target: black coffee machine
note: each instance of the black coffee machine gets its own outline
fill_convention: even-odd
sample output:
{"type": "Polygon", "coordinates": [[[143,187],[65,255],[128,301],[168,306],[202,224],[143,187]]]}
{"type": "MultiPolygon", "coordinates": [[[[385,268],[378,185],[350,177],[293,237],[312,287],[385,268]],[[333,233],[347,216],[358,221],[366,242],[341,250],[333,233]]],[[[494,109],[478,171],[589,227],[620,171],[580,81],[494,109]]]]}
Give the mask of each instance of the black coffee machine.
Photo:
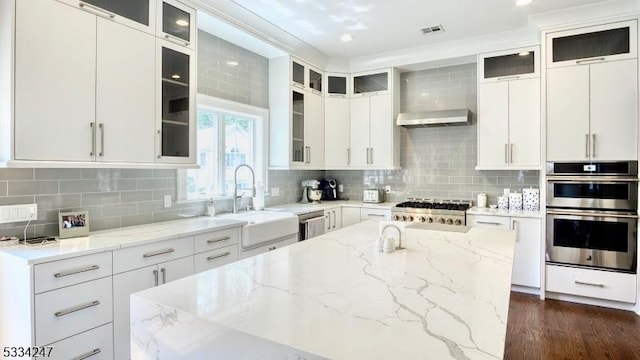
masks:
{"type": "Polygon", "coordinates": [[[335,179],[322,179],[320,185],[320,190],[321,188],[323,192],[322,195],[322,200],[336,200],[338,199],[337,182],[335,179]]]}

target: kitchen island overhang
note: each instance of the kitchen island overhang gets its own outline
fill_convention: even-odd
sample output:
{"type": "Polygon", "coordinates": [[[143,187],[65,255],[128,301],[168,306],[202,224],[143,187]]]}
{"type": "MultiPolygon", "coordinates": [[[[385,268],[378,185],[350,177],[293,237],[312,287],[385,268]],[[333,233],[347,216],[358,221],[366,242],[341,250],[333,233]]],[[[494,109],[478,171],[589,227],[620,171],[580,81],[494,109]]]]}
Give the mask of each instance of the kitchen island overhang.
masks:
{"type": "Polygon", "coordinates": [[[406,229],[405,249],[386,254],[374,251],[379,224],[367,221],[325,235],[134,294],[131,300],[132,359],[412,359],[502,359],[504,349],[515,238],[515,231],[472,228],[467,233],[406,229]]]}

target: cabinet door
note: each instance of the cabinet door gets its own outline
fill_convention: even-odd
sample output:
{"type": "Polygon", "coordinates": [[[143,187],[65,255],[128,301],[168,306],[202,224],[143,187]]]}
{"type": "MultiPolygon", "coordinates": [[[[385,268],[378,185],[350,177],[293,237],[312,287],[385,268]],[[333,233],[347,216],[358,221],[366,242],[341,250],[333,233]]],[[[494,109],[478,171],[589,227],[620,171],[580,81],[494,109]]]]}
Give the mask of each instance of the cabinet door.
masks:
{"type": "Polygon", "coordinates": [[[591,158],[598,161],[637,160],[637,126],[638,121],[637,112],[637,59],[624,60],[590,65],[591,115],[590,129],[591,133],[591,158]]]}
{"type": "Polygon", "coordinates": [[[151,266],[118,274],[113,276],[113,304],[114,348],[114,359],[130,359],[130,303],[129,298],[132,293],[144,290],[155,286],[159,282],[158,265],[151,266]]]}
{"type": "Polygon", "coordinates": [[[350,130],[351,162],[351,167],[363,167],[368,166],[369,138],[370,97],[360,97],[356,98],[352,98],[350,104],[350,130]]]}
{"type": "Polygon", "coordinates": [[[531,78],[529,79],[509,81],[509,146],[510,164],[511,168],[526,167],[540,167],[540,78],[531,78]]]}
{"type": "Polygon", "coordinates": [[[305,98],[305,125],[304,134],[305,144],[308,145],[305,162],[308,167],[317,168],[323,168],[325,155],[325,134],[324,99],[321,95],[307,92],[305,98]]]}
{"type": "Polygon", "coordinates": [[[97,156],[97,161],[114,162],[146,162],[151,163],[155,161],[155,87],[155,38],[151,35],[99,18],[97,26],[97,81],[96,88],[97,156]]]}
{"type": "Polygon", "coordinates": [[[342,210],[342,227],[346,227],[361,222],[361,209],[357,207],[343,207],[342,210]]]}
{"type": "Polygon", "coordinates": [[[15,160],[48,160],[93,161],[93,127],[95,120],[96,16],[55,1],[45,0],[22,0],[16,2],[15,85],[15,160]]]}
{"type": "Polygon", "coordinates": [[[388,92],[390,87],[390,71],[385,71],[381,72],[358,74],[353,75],[352,87],[354,95],[375,93],[379,94],[388,92]]]}
{"type": "Polygon", "coordinates": [[[346,97],[348,91],[347,87],[348,81],[348,75],[344,74],[326,74],[326,95],[331,96],[346,97]]]}
{"type": "Polygon", "coordinates": [[[517,235],[515,247],[512,278],[512,284],[516,285],[539,288],[540,286],[541,262],[541,223],[540,219],[530,218],[511,218],[511,229],[516,230],[517,235]]]}
{"type": "Polygon", "coordinates": [[[370,137],[370,152],[369,159],[370,165],[381,167],[389,167],[393,166],[393,141],[395,121],[394,117],[392,99],[390,94],[384,95],[376,95],[370,97],[370,123],[369,127],[370,137]]]}
{"type": "Polygon", "coordinates": [[[173,0],[160,0],[158,4],[157,12],[158,16],[157,25],[158,23],[157,35],[167,40],[183,46],[195,49],[196,29],[196,11],[180,2],[173,0]]]}
{"type": "Polygon", "coordinates": [[[580,161],[589,159],[589,85],[589,66],[573,66],[569,67],[554,68],[547,71],[547,127],[546,131],[547,141],[547,161],[580,161]]]}
{"type": "Polygon", "coordinates": [[[84,0],[80,1],[76,0],[58,0],[85,11],[96,15],[125,25],[129,27],[153,34],[155,27],[155,19],[152,15],[156,12],[151,4],[151,0],[84,0]]]}
{"type": "Polygon", "coordinates": [[[158,269],[160,274],[159,283],[163,284],[183,278],[194,274],[194,258],[195,257],[191,256],[186,257],[159,264],[158,269]]]}
{"type": "Polygon", "coordinates": [[[530,47],[497,52],[488,54],[479,55],[478,60],[478,82],[487,82],[502,81],[510,79],[520,79],[532,77],[539,77],[539,47],[530,47]]]}
{"type": "Polygon", "coordinates": [[[292,149],[290,162],[293,163],[303,164],[308,156],[307,154],[308,148],[305,142],[306,112],[306,105],[305,98],[307,95],[301,91],[291,90],[291,126],[292,132],[291,145],[292,149]]]}
{"type": "Polygon", "coordinates": [[[350,112],[350,99],[342,97],[325,97],[325,168],[343,168],[348,166],[350,161],[350,112]]]}
{"type": "Polygon", "coordinates": [[[195,52],[167,41],[158,40],[156,57],[159,61],[156,71],[159,84],[156,97],[156,105],[160,112],[158,161],[170,163],[195,163],[195,76],[196,72],[195,63],[195,52]]]}
{"type": "Polygon", "coordinates": [[[509,98],[509,82],[500,82],[498,83],[479,84],[478,101],[478,167],[506,167],[508,164],[508,136],[509,98]]]}

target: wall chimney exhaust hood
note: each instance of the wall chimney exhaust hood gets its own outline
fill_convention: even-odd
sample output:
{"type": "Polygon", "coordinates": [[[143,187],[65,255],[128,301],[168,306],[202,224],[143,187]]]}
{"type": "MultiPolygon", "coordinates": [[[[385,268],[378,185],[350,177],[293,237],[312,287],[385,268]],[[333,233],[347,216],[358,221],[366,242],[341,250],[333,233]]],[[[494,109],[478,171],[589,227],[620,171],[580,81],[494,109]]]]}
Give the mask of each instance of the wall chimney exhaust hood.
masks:
{"type": "Polygon", "coordinates": [[[400,113],[397,118],[395,125],[407,127],[422,127],[431,126],[454,125],[466,125],[471,123],[471,111],[468,109],[456,109],[454,110],[426,111],[424,112],[400,113]]]}

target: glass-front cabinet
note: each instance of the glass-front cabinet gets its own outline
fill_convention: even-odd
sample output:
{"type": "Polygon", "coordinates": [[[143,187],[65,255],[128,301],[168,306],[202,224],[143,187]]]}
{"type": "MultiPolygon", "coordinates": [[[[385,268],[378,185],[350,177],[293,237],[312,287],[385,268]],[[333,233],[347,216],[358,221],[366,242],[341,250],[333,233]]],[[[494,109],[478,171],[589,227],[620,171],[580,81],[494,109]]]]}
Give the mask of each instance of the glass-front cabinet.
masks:
{"type": "Polygon", "coordinates": [[[352,83],[353,95],[379,94],[388,92],[390,88],[390,79],[389,70],[381,71],[367,73],[355,74],[352,77],[352,83]]]}
{"type": "Polygon", "coordinates": [[[589,64],[637,57],[637,20],[628,21],[557,32],[547,34],[547,43],[549,47],[547,54],[547,67],[554,67],[589,64]]]}
{"type": "Polygon", "coordinates": [[[292,156],[291,161],[302,163],[305,161],[307,147],[305,147],[304,135],[305,131],[305,111],[304,100],[305,94],[294,90],[291,92],[292,106],[292,139],[291,137],[292,145],[292,156]]]}
{"type": "Polygon", "coordinates": [[[312,91],[317,93],[321,93],[323,88],[323,76],[321,72],[310,68],[308,70],[309,77],[308,75],[308,86],[312,91]]]}
{"type": "Polygon", "coordinates": [[[194,77],[195,69],[194,65],[195,55],[192,51],[176,45],[167,41],[161,41],[159,46],[160,74],[160,83],[158,105],[161,120],[158,131],[159,139],[159,147],[158,162],[193,162],[194,157],[195,133],[194,123],[195,115],[195,90],[194,77]]]}
{"type": "Polygon", "coordinates": [[[174,43],[194,49],[195,47],[196,30],[195,23],[195,10],[175,0],[158,0],[157,11],[158,16],[156,32],[158,36],[174,43]]]}
{"type": "Polygon", "coordinates": [[[155,30],[155,20],[153,16],[154,12],[155,0],[83,0],[79,1],[65,0],[59,0],[72,6],[101,17],[109,19],[146,32],[153,33],[155,30]]]}
{"type": "Polygon", "coordinates": [[[345,97],[348,93],[348,74],[331,73],[327,73],[325,79],[326,87],[326,91],[325,95],[335,97],[345,97]]]}
{"type": "Polygon", "coordinates": [[[520,79],[539,76],[539,59],[538,46],[531,48],[524,48],[494,53],[479,56],[478,76],[479,82],[490,82],[499,81],[520,79]]]}
{"type": "Polygon", "coordinates": [[[296,60],[292,60],[291,65],[291,79],[292,85],[299,87],[304,88],[305,84],[305,66],[300,62],[296,60]]]}

